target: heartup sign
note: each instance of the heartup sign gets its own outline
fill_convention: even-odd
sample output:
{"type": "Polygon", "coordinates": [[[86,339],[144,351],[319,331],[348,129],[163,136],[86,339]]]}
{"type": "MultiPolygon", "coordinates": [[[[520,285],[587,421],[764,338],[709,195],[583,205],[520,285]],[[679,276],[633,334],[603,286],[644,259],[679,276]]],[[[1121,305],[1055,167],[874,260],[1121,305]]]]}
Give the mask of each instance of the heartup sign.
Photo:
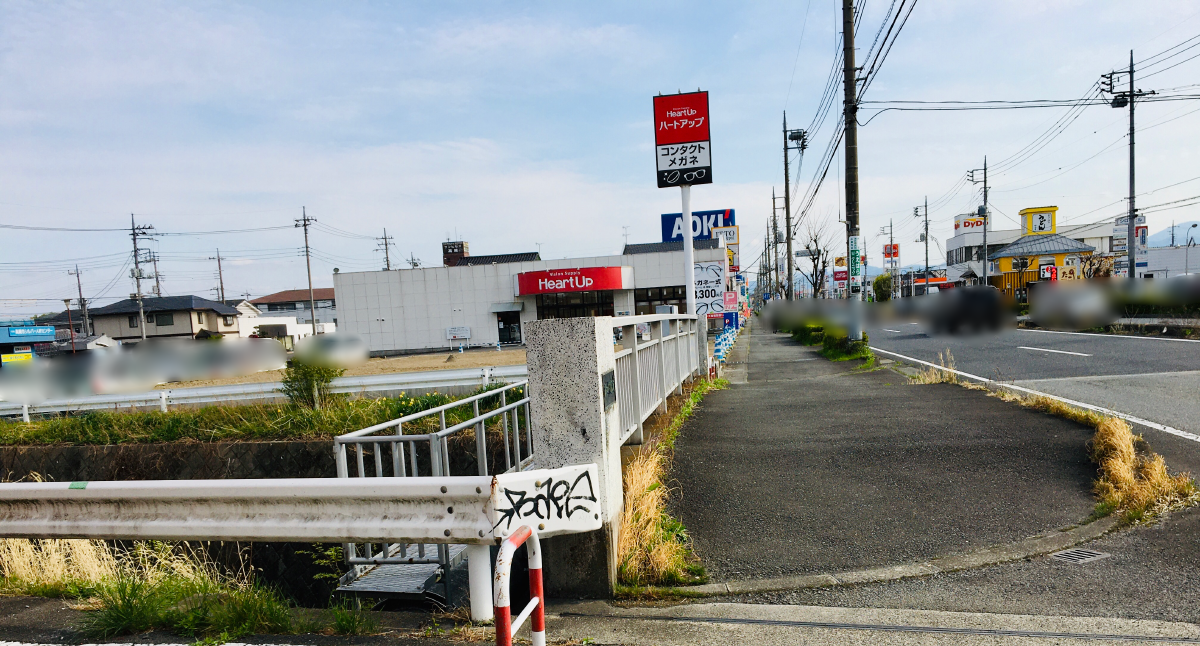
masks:
{"type": "Polygon", "coordinates": [[[712,183],[709,125],[708,94],[702,91],[692,93],[661,96],[653,98],[658,187],[662,188],[678,186],[712,183]]]}

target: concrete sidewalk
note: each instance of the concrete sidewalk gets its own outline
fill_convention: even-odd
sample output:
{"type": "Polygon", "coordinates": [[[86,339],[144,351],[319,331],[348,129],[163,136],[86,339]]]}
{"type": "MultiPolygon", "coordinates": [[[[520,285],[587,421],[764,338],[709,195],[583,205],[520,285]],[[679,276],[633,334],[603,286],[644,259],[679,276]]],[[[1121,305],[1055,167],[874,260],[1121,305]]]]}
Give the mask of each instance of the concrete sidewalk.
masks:
{"type": "Polygon", "coordinates": [[[653,608],[620,608],[600,601],[553,606],[547,621],[547,636],[552,639],[594,640],[595,644],[655,645],[731,645],[790,646],[794,644],[877,644],[888,645],[931,644],[984,644],[1010,646],[1026,645],[1112,643],[1200,643],[1200,626],[1186,623],[1099,618],[879,609],[785,605],[721,604],[694,604],[653,608]]]}
{"type": "Polygon", "coordinates": [[[854,372],[854,362],[832,363],[781,335],[752,329],[749,350],[748,383],[710,394],[678,439],[672,476],[678,492],[674,503],[714,581],[741,580],[891,566],[1008,543],[1081,522],[1092,510],[1091,482],[1096,473],[1083,448],[1092,431],[1084,426],[1008,404],[979,392],[951,385],[911,386],[894,371],[854,372]]]}

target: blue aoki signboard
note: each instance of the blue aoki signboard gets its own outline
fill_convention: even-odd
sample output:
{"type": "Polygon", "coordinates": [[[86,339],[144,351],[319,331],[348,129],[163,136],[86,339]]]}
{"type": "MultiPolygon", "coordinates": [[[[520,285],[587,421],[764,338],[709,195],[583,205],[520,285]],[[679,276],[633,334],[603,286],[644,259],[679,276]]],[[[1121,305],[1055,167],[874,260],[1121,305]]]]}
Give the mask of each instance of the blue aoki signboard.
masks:
{"type": "Polygon", "coordinates": [[[31,326],[27,327],[0,327],[0,343],[9,342],[9,343],[16,342],[28,343],[37,342],[47,342],[55,340],[55,328],[52,326],[31,326]]]}
{"type": "MultiPolygon", "coordinates": [[[[734,209],[722,209],[724,210],[692,211],[692,231],[693,239],[712,239],[712,228],[732,226],[736,225],[734,209]]],[[[682,213],[661,215],[662,237],[662,242],[678,241],[683,239],[682,213]]]]}

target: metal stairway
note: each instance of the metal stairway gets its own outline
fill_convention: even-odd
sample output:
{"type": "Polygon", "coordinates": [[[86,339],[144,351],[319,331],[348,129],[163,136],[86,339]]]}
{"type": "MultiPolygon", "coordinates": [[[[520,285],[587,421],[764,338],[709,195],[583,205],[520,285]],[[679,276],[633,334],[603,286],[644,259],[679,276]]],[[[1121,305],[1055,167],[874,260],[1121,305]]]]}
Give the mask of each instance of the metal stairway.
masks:
{"type": "MultiPolygon", "coordinates": [[[[443,604],[447,603],[447,588],[445,584],[448,572],[465,561],[466,544],[448,544],[447,549],[449,558],[445,564],[433,562],[391,563],[375,565],[355,566],[339,580],[337,592],[363,597],[414,600],[430,600],[443,604]]],[[[390,555],[391,560],[397,559],[397,555],[412,555],[412,560],[418,560],[417,554],[422,552],[437,555],[438,545],[429,544],[422,547],[416,544],[410,544],[403,547],[395,544],[390,555]]]]}

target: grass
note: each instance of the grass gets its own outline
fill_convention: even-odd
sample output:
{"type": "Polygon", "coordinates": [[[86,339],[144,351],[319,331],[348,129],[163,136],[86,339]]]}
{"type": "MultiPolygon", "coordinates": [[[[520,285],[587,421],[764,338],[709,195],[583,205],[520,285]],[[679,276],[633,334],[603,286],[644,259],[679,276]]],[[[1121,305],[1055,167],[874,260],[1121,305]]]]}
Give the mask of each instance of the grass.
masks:
{"type": "MultiPolygon", "coordinates": [[[[170,412],[150,411],[91,411],[83,414],[57,416],[25,423],[18,421],[0,421],[0,445],[99,445],[133,443],[304,440],[328,439],[341,434],[446,404],[459,399],[439,392],[415,397],[403,395],[394,398],[360,399],[334,398],[319,410],[291,404],[259,404],[178,409],[170,412]]],[[[447,412],[447,422],[452,424],[472,416],[470,405],[465,405],[447,412]]],[[[437,420],[431,417],[427,422],[429,429],[417,424],[406,426],[406,432],[423,433],[437,425],[437,420]]],[[[497,397],[495,402],[484,400],[489,407],[499,405],[497,397]]]]}
{"type": "Polygon", "coordinates": [[[334,604],[322,622],[308,622],[295,618],[292,604],[277,591],[257,583],[247,569],[232,573],[222,571],[204,555],[185,546],[162,542],[137,542],[124,549],[99,540],[46,540],[0,539],[0,593],[72,598],[83,601],[78,607],[88,611],[80,627],[88,637],[104,639],[159,629],[215,645],[247,634],[291,634],[299,632],[323,632],[346,635],[372,634],[379,627],[366,612],[345,604],[334,604]]]}
{"type": "Polygon", "coordinates": [[[1098,475],[1092,486],[1099,502],[1085,523],[1117,513],[1121,514],[1121,521],[1129,524],[1147,522],[1172,510],[1200,503],[1200,493],[1193,478],[1187,473],[1170,474],[1162,457],[1151,450],[1147,442],[1139,435],[1135,435],[1125,420],[1074,406],[1053,398],[1041,395],[1029,396],[1017,394],[1004,388],[990,390],[983,385],[959,380],[955,374],[953,357],[948,349],[944,356],[939,352],[939,367],[931,367],[909,379],[913,384],[954,383],[974,389],[989,390],[990,395],[1088,426],[1096,431],[1088,444],[1090,458],[1098,465],[1098,475]]]}
{"type": "Polygon", "coordinates": [[[623,472],[624,501],[618,545],[619,559],[618,578],[624,586],[675,585],[699,584],[707,581],[707,574],[690,548],[690,541],[684,525],[667,512],[669,489],[664,483],[675,443],[682,425],[692,414],[707,392],[727,387],[725,380],[710,381],[700,380],[688,393],[678,413],[663,430],[660,436],[627,464],[623,472]]]}
{"type": "Polygon", "coordinates": [[[956,383],[960,383],[957,374],[952,371],[956,369],[954,359],[949,349],[947,349],[944,354],[939,351],[937,364],[941,367],[931,367],[919,372],[915,375],[909,377],[910,383],[919,384],[956,383]]]}

